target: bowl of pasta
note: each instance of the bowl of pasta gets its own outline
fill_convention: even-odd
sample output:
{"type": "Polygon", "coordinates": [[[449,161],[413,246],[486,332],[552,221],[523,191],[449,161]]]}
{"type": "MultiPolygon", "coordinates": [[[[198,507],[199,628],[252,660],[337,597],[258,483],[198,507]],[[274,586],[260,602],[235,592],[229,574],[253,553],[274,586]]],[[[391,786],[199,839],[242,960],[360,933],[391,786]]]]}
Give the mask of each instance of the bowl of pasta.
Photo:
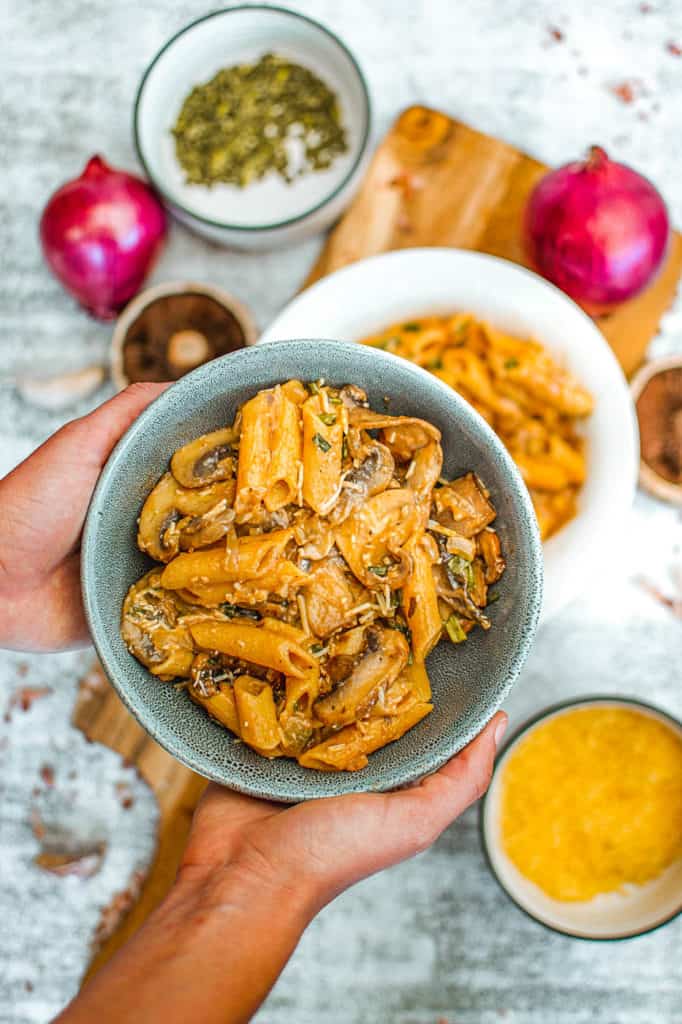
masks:
{"type": "Polygon", "coordinates": [[[608,591],[622,561],[620,554],[636,487],[639,452],[636,421],[625,378],[607,342],[592,320],[556,287],[526,269],[502,259],[470,251],[434,248],[400,250],[362,260],[327,276],[297,296],[261,336],[261,342],[328,331],[342,340],[361,342],[410,360],[456,391],[481,415],[504,443],[526,483],[540,527],[545,565],[544,619],[550,618],[587,589],[608,591]]]}
{"type": "Polygon", "coordinates": [[[509,454],[490,429],[457,394],[424,370],[379,349],[317,339],[248,348],[203,366],[174,384],[141,415],[113,451],[94,494],[83,537],[82,578],[86,613],[101,662],[125,704],[158,742],[196,772],[245,793],[282,801],[402,786],[436,769],[480,732],[513,685],[532,642],[542,600],[542,558],[537,525],[527,492],[509,454]]]}

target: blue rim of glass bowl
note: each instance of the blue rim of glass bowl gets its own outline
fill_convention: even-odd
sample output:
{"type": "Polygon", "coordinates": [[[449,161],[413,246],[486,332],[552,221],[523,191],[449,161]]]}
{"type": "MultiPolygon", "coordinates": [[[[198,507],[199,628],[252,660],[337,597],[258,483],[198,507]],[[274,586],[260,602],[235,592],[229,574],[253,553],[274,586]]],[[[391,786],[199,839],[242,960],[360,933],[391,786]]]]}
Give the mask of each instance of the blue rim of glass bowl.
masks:
{"type": "MultiPolygon", "coordinates": [[[[622,934],[597,936],[579,933],[550,924],[534,914],[516,898],[500,877],[492,861],[485,826],[485,810],[490,791],[490,786],[479,805],[478,822],[479,836],[484,859],[491,874],[508,899],[529,919],[551,932],[570,938],[588,942],[620,942],[650,934],[670,923],[682,914],[682,894],[678,906],[671,913],[647,927],[622,934]]],[[[528,719],[513,732],[503,745],[496,759],[495,774],[499,771],[502,760],[523,736],[544,720],[568,709],[599,703],[638,708],[664,719],[677,731],[682,731],[682,721],[670,712],[654,704],[636,698],[610,694],[595,694],[580,696],[556,703],[540,711],[528,719]]]]}
{"type": "Polygon", "coordinates": [[[302,222],[332,202],[349,184],[365,156],[370,135],[372,118],[372,108],[367,82],[358,62],[346,44],[333,32],[320,22],[283,6],[259,3],[255,4],[241,4],[213,11],[194,20],[175,33],[161,48],[147,67],[138,86],[133,111],[133,139],[138,158],[147,177],[168,205],[181,211],[190,218],[209,226],[237,232],[254,233],[281,229],[302,222]],[[287,219],[263,225],[236,225],[221,221],[214,220],[196,212],[172,197],[152,173],[145,158],[138,125],[140,104],[147,80],[166,51],[182,36],[200,24],[212,18],[246,10],[277,12],[306,23],[326,35],[346,55],[355,71],[363,93],[365,110],[365,127],[356,157],[347,173],[334,190],[308,210],[287,219]]]}

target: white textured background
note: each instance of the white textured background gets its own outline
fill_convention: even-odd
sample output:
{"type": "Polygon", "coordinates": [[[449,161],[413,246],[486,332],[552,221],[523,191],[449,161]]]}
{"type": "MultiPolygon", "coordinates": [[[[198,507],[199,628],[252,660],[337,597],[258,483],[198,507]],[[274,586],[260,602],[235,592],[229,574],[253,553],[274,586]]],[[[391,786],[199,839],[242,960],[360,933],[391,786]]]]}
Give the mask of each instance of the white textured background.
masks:
{"type": "MultiPolygon", "coordinates": [[[[682,920],[640,940],[617,944],[585,944],[547,933],[510,905],[489,877],[479,849],[475,813],[469,812],[428,854],[357,886],[315,921],[258,1018],[261,1024],[384,1024],[622,1024],[681,1024],[682,920]]],[[[670,52],[669,44],[682,46],[682,6],[678,0],[562,0],[307,0],[290,5],[331,25],[355,51],[370,81],[377,139],[400,108],[416,100],[431,103],[554,164],[575,157],[594,141],[649,175],[664,192],[678,225],[682,224],[682,58],[670,52]],[[635,101],[625,104],[611,89],[630,82],[635,101]]],[[[0,50],[3,71],[0,134],[0,474],[55,430],[62,418],[25,406],[11,389],[11,377],[26,370],[73,367],[105,358],[111,330],[83,315],[46,271],[37,246],[37,220],[44,202],[58,184],[80,172],[88,156],[99,150],[112,164],[136,168],[130,130],[132,101],[142,69],[170,34],[204,12],[202,4],[166,0],[0,0],[0,50]]],[[[68,724],[77,684],[90,655],[31,657],[3,656],[0,661],[0,713],[18,685],[49,685],[52,693],[0,725],[0,1024],[47,1021],[75,992],[100,910],[151,855],[155,811],[152,797],[110,751],[86,743],[68,724]],[[29,823],[33,806],[49,824],[109,842],[101,873],[86,881],[44,874],[31,863],[38,847],[29,823]],[[134,806],[124,810],[115,785],[125,781],[133,788],[134,806]],[[38,773],[45,762],[55,768],[54,786],[47,786],[38,773]]],[[[682,624],[634,582],[643,573],[669,595],[682,585],[679,514],[639,497],[631,548],[623,554],[623,578],[604,588],[594,584],[584,600],[543,629],[509,707],[515,720],[551,701],[577,692],[620,692],[650,698],[682,716],[682,624]]],[[[189,277],[222,284],[250,304],[263,327],[303,280],[319,242],[267,255],[241,255],[219,250],[176,227],[152,280],[189,277]]],[[[682,348],[682,320],[679,303],[655,349],[682,348]]],[[[109,395],[104,387],[91,404],[109,395]]]]}

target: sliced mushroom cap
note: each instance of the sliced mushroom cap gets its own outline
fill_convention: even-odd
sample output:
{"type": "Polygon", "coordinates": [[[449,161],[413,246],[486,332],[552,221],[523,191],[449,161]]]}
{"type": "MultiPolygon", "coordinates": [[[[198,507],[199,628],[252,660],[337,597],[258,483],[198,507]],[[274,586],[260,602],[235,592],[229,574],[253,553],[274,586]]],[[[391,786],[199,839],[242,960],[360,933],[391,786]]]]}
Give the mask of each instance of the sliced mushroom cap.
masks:
{"type": "Polygon", "coordinates": [[[408,549],[408,543],[419,527],[419,513],[413,492],[402,487],[384,491],[371,497],[355,510],[335,532],[336,544],[354,575],[369,590],[382,590],[388,585],[392,590],[402,585],[412,569],[412,558],[408,549]]]}
{"type": "Polygon", "coordinates": [[[422,419],[411,417],[390,416],[374,412],[370,409],[356,408],[349,413],[350,426],[366,431],[371,430],[381,430],[384,443],[389,447],[394,457],[402,461],[407,461],[412,458],[415,452],[424,447],[431,441],[441,442],[441,433],[434,425],[422,419]]]}
{"type": "Polygon", "coordinates": [[[227,533],[234,519],[232,507],[235,484],[232,480],[207,486],[200,489],[187,489],[180,486],[171,473],[166,473],[152,491],[145,502],[140,516],[138,534],[138,546],[157,561],[168,562],[178,554],[179,550],[188,550],[216,542],[227,533]]]}
{"type": "Polygon", "coordinates": [[[217,481],[230,479],[235,475],[238,453],[235,443],[237,438],[234,427],[229,427],[205,434],[176,451],[171,460],[171,472],[181,486],[188,488],[200,488],[217,481]]]}
{"type": "Polygon", "coordinates": [[[368,408],[368,399],[366,391],[357,385],[351,384],[345,384],[339,391],[339,396],[348,410],[363,408],[368,408]]]}
{"type": "Polygon", "coordinates": [[[381,686],[388,687],[397,679],[408,661],[409,647],[403,635],[398,631],[370,625],[364,632],[364,647],[356,658],[351,672],[331,693],[318,699],[314,705],[315,716],[324,724],[338,726],[355,721],[360,709],[369,709],[372,697],[381,686]]]}
{"type": "Polygon", "coordinates": [[[189,676],[194,655],[194,647],[191,635],[183,620],[183,614],[189,611],[189,607],[173,593],[162,588],[160,583],[161,573],[157,570],[152,570],[130,588],[124,602],[122,615],[121,632],[130,653],[146,666],[153,675],[168,678],[189,676]]]}
{"type": "Polygon", "coordinates": [[[328,516],[330,522],[336,525],[345,521],[353,510],[369,498],[382,491],[388,486],[393,477],[395,466],[391,453],[386,446],[377,441],[369,441],[359,450],[358,457],[363,461],[348,472],[343,482],[338,500],[328,516]]]}

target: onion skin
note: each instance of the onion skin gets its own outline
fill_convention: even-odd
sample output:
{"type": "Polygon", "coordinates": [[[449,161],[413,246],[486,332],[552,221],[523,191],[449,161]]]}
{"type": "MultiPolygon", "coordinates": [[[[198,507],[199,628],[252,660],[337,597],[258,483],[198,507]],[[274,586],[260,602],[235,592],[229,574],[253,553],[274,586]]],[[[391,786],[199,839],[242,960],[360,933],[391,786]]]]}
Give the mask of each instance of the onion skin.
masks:
{"type": "Polygon", "coordinates": [[[610,160],[604,150],[594,146],[586,161],[568,164],[546,175],[534,189],[527,205],[524,230],[527,255],[535,269],[569,295],[591,315],[602,315],[642,291],[652,280],[663,264],[670,235],[670,224],[665,204],[659,193],[649,181],[627,166],[610,160]]]}
{"type": "Polygon", "coordinates": [[[65,288],[91,315],[104,320],[112,320],[121,308],[137,293],[160,251],[166,232],[166,214],[158,198],[149,186],[139,178],[108,166],[97,154],[90,159],[80,177],[65,184],[52,195],[41,217],[40,235],[44,256],[50,268],[65,288]]]}

